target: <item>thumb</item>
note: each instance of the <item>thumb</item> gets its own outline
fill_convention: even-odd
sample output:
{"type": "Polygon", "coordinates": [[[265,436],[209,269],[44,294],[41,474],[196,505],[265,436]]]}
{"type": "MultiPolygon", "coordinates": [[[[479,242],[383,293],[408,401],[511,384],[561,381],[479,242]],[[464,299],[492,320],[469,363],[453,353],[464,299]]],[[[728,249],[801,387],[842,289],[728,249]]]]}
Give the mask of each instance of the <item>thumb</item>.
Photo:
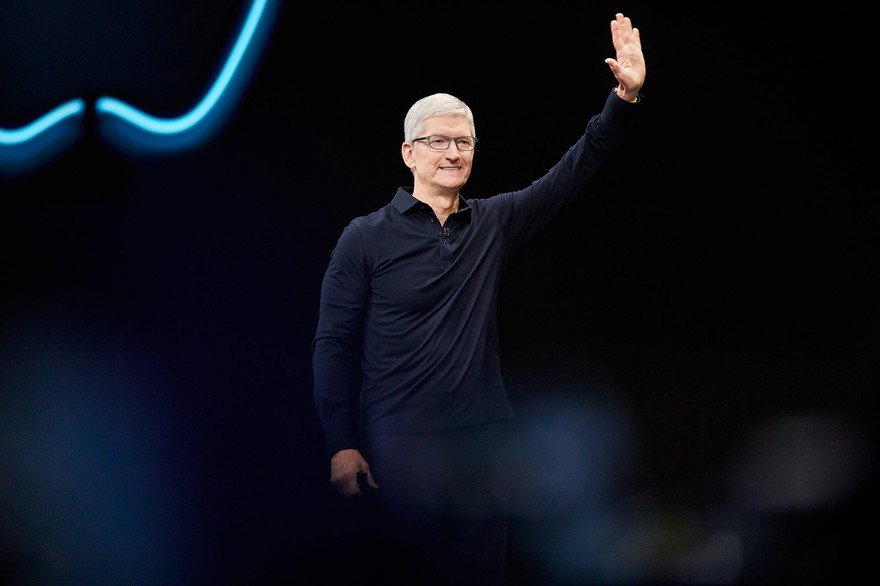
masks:
{"type": "Polygon", "coordinates": [[[368,469],[367,474],[367,481],[369,486],[374,489],[379,489],[379,485],[376,484],[372,475],[370,471],[368,469]]]}
{"type": "Polygon", "coordinates": [[[620,67],[618,62],[613,58],[606,58],[604,61],[609,67],[611,69],[612,73],[616,74],[620,67]]]}

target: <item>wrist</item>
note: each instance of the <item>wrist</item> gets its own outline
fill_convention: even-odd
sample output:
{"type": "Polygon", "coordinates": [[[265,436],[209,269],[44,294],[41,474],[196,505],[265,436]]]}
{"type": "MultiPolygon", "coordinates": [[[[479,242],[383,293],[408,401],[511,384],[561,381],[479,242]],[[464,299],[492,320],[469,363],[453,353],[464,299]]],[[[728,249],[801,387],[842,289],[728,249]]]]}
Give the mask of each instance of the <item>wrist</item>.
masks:
{"type": "Polygon", "coordinates": [[[620,86],[616,86],[612,89],[620,98],[628,102],[633,103],[637,103],[641,100],[637,92],[628,92],[625,90],[621,90],[620,86]]]}

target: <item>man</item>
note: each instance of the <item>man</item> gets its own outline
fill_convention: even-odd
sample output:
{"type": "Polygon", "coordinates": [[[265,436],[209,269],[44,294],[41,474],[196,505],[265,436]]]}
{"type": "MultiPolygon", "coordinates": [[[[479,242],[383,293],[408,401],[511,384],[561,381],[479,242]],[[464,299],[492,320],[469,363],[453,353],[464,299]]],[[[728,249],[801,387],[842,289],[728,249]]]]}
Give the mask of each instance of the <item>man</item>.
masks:
{"type": "Polygon", "coordinates": [[[617,81],[601,113],[590,120],[585,134],[544,177],[522,190],[483,199],[464,199],[460,194],[471,172],[477,141],[472,111],[462,102],[449,94],[434,94],[416,102],[405,117],[402,159],[413,173],[413,188],[399,188],[391,203],[367,216],[356,218],[344,230],[334,250],[321,289],[320,317],[313,345],[315,403],[325,432],[333,487],[346,498],[369,492],[382,504],[391,533],[420,560],[421,584],[432,576],[449,583],[497,584],[502,581],[507,527],[508,481],[503,456],[507,423],[513,416],[500,375],[496,304],[502,272],[511,255],[584,190],[587,183],[611,153],[635,115],[646,71],[638,31],[622,13],[610,23],[616,58],[605,59],[617,81]],[[350,396],[353,368],[359,359],[362,371],[359,400],[350,396]]]}

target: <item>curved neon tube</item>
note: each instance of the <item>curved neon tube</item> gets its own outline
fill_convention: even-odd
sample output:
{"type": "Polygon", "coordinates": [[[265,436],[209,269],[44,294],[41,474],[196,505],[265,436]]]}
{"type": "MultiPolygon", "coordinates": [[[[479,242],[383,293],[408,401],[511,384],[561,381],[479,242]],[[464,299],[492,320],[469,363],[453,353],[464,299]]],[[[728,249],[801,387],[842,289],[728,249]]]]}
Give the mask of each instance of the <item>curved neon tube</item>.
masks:
{"type": "Polygon", "coordinates": [[[36,120],[22,127],[12,130],[0,129],[0,146],[13,146],[22,144],[31,140],[69,118],[80,115],[85,111],[85,102],[81,99],[73,99],[57,107],[36,120]]]}
{"type": "Polygon", "coordinates": [[[227,60],[217,78],[202,100],[189,112],[177,118],[159,118],[146,113],[118,99],[111,97],[102,97],[97,100],[96,105],[97,112],[115,116],[130,124],[150,133],[161,135],[171,135],[183,133],[195,126],[213,109],[230,83],[252,39],[263,13],[268,0],[254,0],[244,24],[227,60]]]}

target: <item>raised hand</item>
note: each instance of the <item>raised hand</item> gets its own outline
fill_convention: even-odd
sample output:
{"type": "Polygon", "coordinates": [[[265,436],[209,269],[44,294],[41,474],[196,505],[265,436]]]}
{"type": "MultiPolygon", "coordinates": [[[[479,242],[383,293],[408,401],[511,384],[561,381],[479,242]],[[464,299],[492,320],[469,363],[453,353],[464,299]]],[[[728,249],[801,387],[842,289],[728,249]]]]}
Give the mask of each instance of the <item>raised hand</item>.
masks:
{"type": "Polygon", "coordinates": [[[646,74],[646,68],[641,46],[639,29],[633,27],[630,19],[621,13],[617,13],[610,24],[613,45],[616,51],[616,58],[606,58],[604,63],[608,64],[618,83],[617,93],[621,98],[631,101],[635,99],[644,82],[646,74]]]}

